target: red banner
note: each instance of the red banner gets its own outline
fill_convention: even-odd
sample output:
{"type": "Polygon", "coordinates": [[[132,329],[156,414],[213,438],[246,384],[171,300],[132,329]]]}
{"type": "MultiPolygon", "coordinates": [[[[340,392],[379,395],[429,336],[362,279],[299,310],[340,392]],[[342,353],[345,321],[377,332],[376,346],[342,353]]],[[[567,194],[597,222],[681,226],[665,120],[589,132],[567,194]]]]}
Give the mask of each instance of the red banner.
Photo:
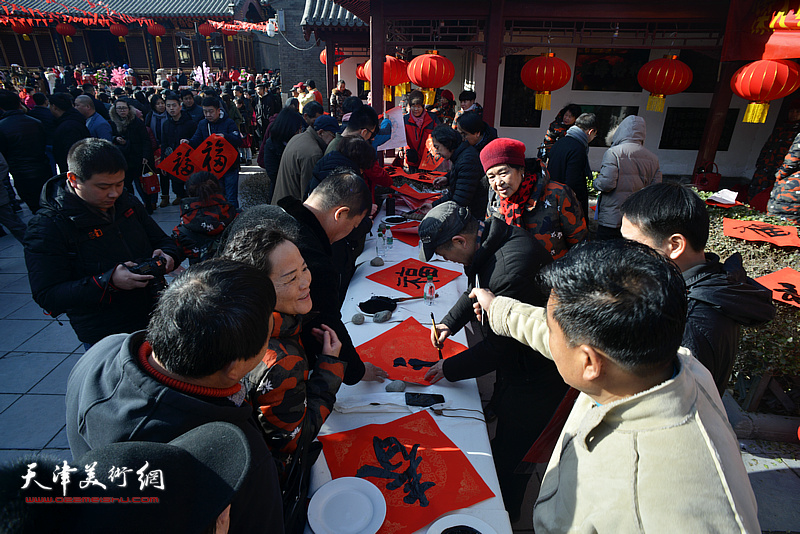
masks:
{"type": "Polygon", "coordinates": [[[221,135],[214,134],[205,139],[190,155],[190,159],[194,166],[199,171],[207,171],[212,173],[218,178],[222,178],[229,169],[236,163],[239,156],[238,150],[234,147],[221,135]]]}
{"type": "Polygon", "coordinates": [[[427,280],[427,276],[431,275],[436,288],[442,287],[458,277],[460,273],[428,264],[412,258],[367,276],[370,280],[405,293],[413,297],[422,297],[424,286],[427,280]]]}
{"type": "Polygon", "coordinates": [[[777,246],[786,247],[800,247],[800,238],[796,227],[792,226],[784,226],[774,225],[758,221],[749,221],[723,218],[723,231],[726,236],[750,241],[771,243],[777,246]]]}
{"type": "Polygon", "coordinates": [[[442,431],[428,412],[422,411],[385,424],[374,424],[339,433],[319,437],[332,478],[359,476],[374,484],[385,497],[387,508],[386,517],[378,534],[401,534],[415,532],[449,511],[464,508],[493,497],[494,493],[481,478],[467,457],[442,431]]]}
{"type": "Polygon", "coordinates": [[[795,306],[800,308],[800,272],[788,267],[755,280],[772,291],[774,300],[795,306]]]}
{"type": "Polygon", "coordinates": [[[192,150],[191,146],[187,143],[182,143],[167,157],[158,164],[157,168],[183,181],[187,180],[189,176],[195,172],[195,167],[190,158],[192,150]]]}

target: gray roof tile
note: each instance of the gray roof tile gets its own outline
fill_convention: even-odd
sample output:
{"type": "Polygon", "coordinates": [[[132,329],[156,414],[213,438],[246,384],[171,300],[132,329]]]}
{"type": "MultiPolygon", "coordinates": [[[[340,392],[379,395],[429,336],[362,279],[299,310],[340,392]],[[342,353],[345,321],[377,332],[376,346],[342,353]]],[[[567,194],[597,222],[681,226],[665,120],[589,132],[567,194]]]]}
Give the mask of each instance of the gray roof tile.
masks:
{"type": "Polygon", "coordinates": [[[304,12],[301,21],[301,26],[314,27],[339,27],[343,29],[366,28],[369,26],[365,22],[344,8],[338,5],[332,0],[306,0],[304,12]]]}
{"type": "MultiPolygon", "coordinates": [[[[229,0],[105,0],[105,5],[114,12],[121,13],[132,16],[193,17],[213,16],[218,17],[230,17],[228,6],[229,0]]],[[[60,4],[70,7],[75,7],[90,13],[105,13],[104,9],[98,6],[93,8],[89,6],[86,0],[58,0],[58,3],[48,3],[44,0],[15,0],[15,4],[31,9],[37,9],[43,12],[68,12],[79,13],[74,11],[64,9],[60,4]]],[[[234,0],[237,7],[243,0],[234,0]]]]}

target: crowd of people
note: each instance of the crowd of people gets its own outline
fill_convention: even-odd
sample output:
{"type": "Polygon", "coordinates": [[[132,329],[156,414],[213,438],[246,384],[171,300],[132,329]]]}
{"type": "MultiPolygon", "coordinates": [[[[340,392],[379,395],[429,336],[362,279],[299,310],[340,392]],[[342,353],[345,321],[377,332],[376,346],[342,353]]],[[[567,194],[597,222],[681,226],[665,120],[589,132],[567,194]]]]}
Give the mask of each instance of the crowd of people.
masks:
{"type": "MultiPolygon", "coordinates": [[[[333,408],[340,385],[384,380],[387,371],[361,360],[341,316],[340,308],[382,199],[379,188],[393,184],[376,149],[391,136],[391,123],[339,82],[326,100],[312,79],[296,84],[284,106],[277,79],[267,74],[206,83],[164,79],[157,86],[109,88],[64,75],[59,90],[0,89],[0,221],[23,243],[33,299],[50,315],[65,314],[87,351],[72,371],[67,387],[67,434],[74,459],[129,453],[114,443],[155,442],[186,449],[187,436],[217,423],[243,443],[248,462],[235,464],[240,480],[217,476],[224,498],[203,512],[198,531],[301,532],[309,468],[321,450],[315,438],[333,408]],[[186,181],[160,174],[161,200],[142,187],[141,175],[186,142],[195,149],[210,135],[220,135],[239,150],[239,160],[220,179],[208,172],[196,172],[186,181]],[[239,166],[255,158],[271,182],[266,203],[240,211],[238,201],[239,166]],[[181,219],[168,236],[149,215],[171,204],[180,205],[181,219]],[[17,193],[34,215],[25,228],[13,207],[17,193]],[[167,286],[165,278],[186,259],[190,266],[167,286]]],[[[646,125],[640,116],[625,117],[611,134],[599,173],[593,178],[587,151],[598,130],[598,117],[571,104],[557,114],[536,157],[527,157],[525,143],[501,136],[484,118],[472,90],[455,95],[445,90],[436,105],[426,107],[423,92],[412,91],[403,99],[406,146],[395,160],[409,172],[418,171],[427,154],[436,156],[446,173],[434,182],[442,197],[407,215],[420,219],[421,260],[430,261],[434,254],[463,265],[469,287],[431,332],[434,347],[475,319],[483,340],[430,368],[425,379],[458,381],[497,372],[487,416],[498,420],[492,450],[504,503],[512,521],[517,522],[530,476],[518,467],[531,452],[548,466],[533,516],[537,532],[592,531],[758,531],[755,500],[720,398],[731,376],[741,326],[762,325],[775,315],[771,292],[747,277],[738,254],[724,261],[705,249],[710,224],[704,202],[686,186],[662,181],[657,155],[644,148],[646,125]],[[596,232],[589,236],[589,181],[599,192],[596,232]]],[[[47,522],[61,508],[53,508],[29,520],[47,522]]],[[[3,472],[19,478],[20,464],[3,472]]]]}

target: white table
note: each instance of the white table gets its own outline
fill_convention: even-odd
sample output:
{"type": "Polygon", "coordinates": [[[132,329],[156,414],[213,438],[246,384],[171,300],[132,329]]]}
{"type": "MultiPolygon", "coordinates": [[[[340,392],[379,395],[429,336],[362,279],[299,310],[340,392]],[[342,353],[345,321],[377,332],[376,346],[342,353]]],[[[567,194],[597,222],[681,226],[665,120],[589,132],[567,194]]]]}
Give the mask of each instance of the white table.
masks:
{"type": "MultiPolygon", "coordinates": [[[[511,534],[512,530],[502,499],[492,457],[486,426],[482,419],[482,409],[476,381],[472,379],[453,383],[443,380],[431,386],[408,384],[406,391],[443,394],[448,408],[465,408],[471,410],[445,411],[446,415],[463,415],[467,417],[451,417],[432,415],[440,428],[464,453],[495,496],[470,507],[450,512],[467,514],[477,517],[492,526],[498,534],[511,534]]],[[[376,324],[369,317],[362,326],[346,322],[358,311],[358,304],[373,295],[396,297],[408,297],[405,293],[368,280],[366,276],[411,257],[418,258],[418,250],[395,239],[393,248],[385,253],[385,266],[375,267],[368,264],[376,255],[377,225],[384,215],[381,211],[373,228],[373,237],[368,236],[364,251],[357,261],[358,267],[349,288],[341,313],[356,347],[383,333],[403,320],[413,317],[425,326],[430,326],[430,313],[433,312],[438,322],[443,318],[460,295],[465,291],[467,282],[461,265],[443,261],[438,255],[432,263],[463,274],[443,287],[437,287],[438,297],[432,306],[425,305],[422,299],[398,304],[390,323],[376,324]]],[[[354,429],[369,424],[383,424],[407,415],[419,409],[406,407],[401,399],[404,393],[385,393],[385,383],[361,382],[353,386],[343,385],[337,394],[337,405],[320,431],[321,436],[354,429]],[[371,400],[384,401],[392,406],[368,406],[371,400]]],[[[331,478],[323,453],[312,469],[310,495],[331,478]]],[[[463,330],[451,338],[466,345],[466,336],[463,330]]],[[[423,534],[427,531],[427,525],[417,532],[423,534]]]]}

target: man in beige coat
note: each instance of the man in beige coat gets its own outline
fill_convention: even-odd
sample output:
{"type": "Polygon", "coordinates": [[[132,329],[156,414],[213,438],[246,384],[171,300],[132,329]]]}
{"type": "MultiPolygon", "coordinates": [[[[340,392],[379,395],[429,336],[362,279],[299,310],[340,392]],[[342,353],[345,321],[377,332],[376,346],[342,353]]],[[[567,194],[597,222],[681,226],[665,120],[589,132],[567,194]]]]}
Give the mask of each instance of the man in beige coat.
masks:
{"type": "Polygon", "coordinates": [[[687,305],[683,280],[677,268],[649,247],[626,240],[586,243],[572,249],[568,255],[541,271],[550,294],[546,310],[476,289],[470,295],[477,298],[476,311],[487,310],[491,328],[497,333],[515,338],[554,360],[563,380],[581,392],[570,413],[547,468],[534,509],[534,527],[537,534],[556,533],[760,532],[756,502],[734,435],[710,373],[680,345],[685,321],[687,305]]]}
{"type": "Polygon", "coordinates": [[[327,146],[334,138],[339,129],[338,121],[327,115],[322,115],[315,120],[313,126],[309,126],[302,134],[296,135],[289,140],[282,154],[272,200],[272,205],[277,205],[280,200],[288,196],[302,201],[311,179],[314,167],[318,161],[323,155],[327,146]]]}

